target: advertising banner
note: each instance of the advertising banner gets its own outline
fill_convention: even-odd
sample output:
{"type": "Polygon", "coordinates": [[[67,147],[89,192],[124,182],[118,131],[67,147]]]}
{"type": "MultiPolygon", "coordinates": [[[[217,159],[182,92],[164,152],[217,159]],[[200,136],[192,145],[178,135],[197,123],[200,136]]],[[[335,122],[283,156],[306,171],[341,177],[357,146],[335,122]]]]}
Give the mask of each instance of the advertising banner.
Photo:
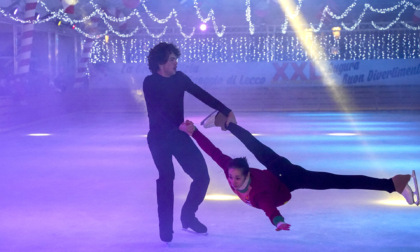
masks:
{"type": "MultiPolygon", "coordinates": [[[[194,82],[203,87],[254,87],[295,86],[300,87],[309,86],[313,87],[323,85],[322,75],[318,69],[317,64],[327,64],[329,71],[327,75],[334,80],[337,85],[369,86],[382,85],[420,85],[420,59],[398,59],[394,60],[356,60],[315,62],[305,61],[299,62],[293,61],[271,62],[221,63],[178,63],[178,70],[182,71],[188,75],[194,82]]],[[[91,64],[91,86],[99,88],[104,87],[132,87],[141,88],[144,77],[150,74],[146,63],[130,64],[91,64]]]]}

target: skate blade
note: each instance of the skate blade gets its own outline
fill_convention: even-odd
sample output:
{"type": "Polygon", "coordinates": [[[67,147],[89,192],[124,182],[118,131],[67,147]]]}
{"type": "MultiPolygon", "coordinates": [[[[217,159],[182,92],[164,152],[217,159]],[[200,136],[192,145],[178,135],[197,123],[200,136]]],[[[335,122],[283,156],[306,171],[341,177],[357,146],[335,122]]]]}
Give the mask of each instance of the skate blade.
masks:
{"type": "Polygon", "coordinates": [[[182,228],[183,231],[194,234],[202,236],[206,236],[208,235],[207,231],[206,233],[199,233],[194,231],[187,228],[182,228]]]}
{"type": "Polygon", "coordinates": [[[215,116],[215,113],[219,112],[216,110],[214,111],[210,114],[204,119],[201,121],[200,125],[201,125],[206,128],[209,128],[209,126],[205,125],[207,120],[212,117],[215,116]]]}
{"type": "Polygon", "coordinates": [[[415,197],[414,202],[418,207],[420,202],[419,191],[418,184],[415,171],[414,169],[412,172],[412,177],[414,184],[414,189],[415,191],[413,196],[415,197]]]}

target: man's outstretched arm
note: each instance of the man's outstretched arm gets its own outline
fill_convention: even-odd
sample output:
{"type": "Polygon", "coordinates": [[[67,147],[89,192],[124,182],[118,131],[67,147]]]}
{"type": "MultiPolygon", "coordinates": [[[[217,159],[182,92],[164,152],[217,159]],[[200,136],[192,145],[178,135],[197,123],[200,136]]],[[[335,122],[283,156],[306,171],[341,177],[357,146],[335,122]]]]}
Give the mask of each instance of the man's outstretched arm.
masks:
{"type": "MultiPolygon", "coordinates": [[[[184,78],[185,82],[185,90],[210,107],[218,111],[227,117],[227,124],[231,123],[236,123],[236,119],[234,114],[233,111],[226,106],[220,101],[205,90],[196,84],[192,82],[190,78],[188,76],[181,72],[178,73],[184,78]]],[[[226,131],[225,127],[222,127],[222,130],[226,131]]]]}
{"type": "Polygon", "coordinates": [[[180,130],[183,131],[189,135],[193,137],[202,150],[212,158],[225,172],[225,174],[227,174],[228,166],[229,162],[233,159],[232,158],[222,153],[220,149],[219,149],[205,136],[196,128],[192,122],[187,120],[186,122],[182,123],[179,127],[180,130]]]}
{"type": "Polygon", "coordinates": [[[192,81],[188,76],[181,72],[178,72],[178,73],[182,79],[183,77],[183,82],[185,86],[185,91],[186,91],[210,107],[214,109],[219,111],[227,117],[231,111],[231,109],[230,109],[212,95],[202,88],[196,84],[192,82],[192,81]]]}

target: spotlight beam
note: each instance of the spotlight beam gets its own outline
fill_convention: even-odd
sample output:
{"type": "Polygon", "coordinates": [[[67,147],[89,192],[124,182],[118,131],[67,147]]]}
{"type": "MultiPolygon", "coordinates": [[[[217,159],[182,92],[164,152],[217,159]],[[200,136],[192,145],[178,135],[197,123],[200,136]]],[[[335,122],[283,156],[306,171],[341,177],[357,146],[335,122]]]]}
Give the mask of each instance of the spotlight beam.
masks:
{"type": "Polygon", "coordinates": [[[291,26],[315,67],[321,74],[322,82],[327,86],[329,90],[332,94],[335,101],[340,107],[341,110],[345,112],[349,112],[349,105],[347,95],[345,95],[344,91],[339,89],[339,85],[340,80],[336,79],[333,74],[333,69],[327,61],[322,61],[318,60],[313,56],[321,53],[325,53],[324,48],[314,39],[308,39],[307,30],[310,26],[303,16],[301,12],[296,12],[297,7],[293,0],[277,0],[291,26]]]}
{"type": "Polygon", "coordinates": [[[343,111],[346,119],[349,123],[356,135],[359,136],[360,143],[366,148],[366,153],[372,162],[379,167],[378,163],[374,161],[377,160],[368,143],[362,136],[354,119],[350,113],[351,109],[349,98],[344,89],[340,88],[341,86],[340,79],[334,78],[332,66],[326,61],[322,61],[318,60],[313,56],[325,52],[324,48],[314,39],[307,39],[307,31],[310,27],[301,12],[296,12],[297,7],[293,0],[276,0],[285,14],[286,18],[289,22],[297,37],[302,44],[304,48],[315,67],[321,74],[322,81],[328,89],[337,105],[338,105],[341,111],[343,111]]]}

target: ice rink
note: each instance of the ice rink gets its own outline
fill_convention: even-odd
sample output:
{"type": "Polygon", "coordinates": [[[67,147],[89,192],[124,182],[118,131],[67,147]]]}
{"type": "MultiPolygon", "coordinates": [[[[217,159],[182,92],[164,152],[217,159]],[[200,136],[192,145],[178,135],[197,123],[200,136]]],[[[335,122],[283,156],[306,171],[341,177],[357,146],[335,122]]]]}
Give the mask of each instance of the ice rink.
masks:
{"type": "MultiPolygon", "coordinates": [[[[147,145],[148,117],[143,113],[74,113],[0,131],[0,251],[32,252],[39,251],[214,251],[232,252],[267,251],[420,251],[420,207],[408,206],[401,195],[382,192],[357,190],[295,191],[290,202],[279,208],[291,227],[290,231],[276,232],[263,211],[251,207],[238,200],[205,200],[196,215],[209,228],[208,236],[202,236],[182,231],[179,215],[191,181],[176,162],[174,229],[174,241],[168,246],[160,241],[158,232],[155,181],[158,175],[147,145]]],[[[236,113],[238,123],[253,133],[264,143],[293,162],[307,169],[344,174],[359,174],[387,178],[399,173],[410,173],[415,168],[420,176],[420,112],[392,112],[338,113],[261,113],[236,113]]],[[[251,167],[263,168],[249,152],[228,132],[222,132],[217,128],[205,129],[198,128],[225,153],[232,157],[246,156],[251,167]]],[[[207,196],[222,195],[233,196],[222,171],[209,157],[205,155],[211,179],[207,196]]],[[[207,113],[188,114],[184,117],[198,124],[207,113]]]]}

